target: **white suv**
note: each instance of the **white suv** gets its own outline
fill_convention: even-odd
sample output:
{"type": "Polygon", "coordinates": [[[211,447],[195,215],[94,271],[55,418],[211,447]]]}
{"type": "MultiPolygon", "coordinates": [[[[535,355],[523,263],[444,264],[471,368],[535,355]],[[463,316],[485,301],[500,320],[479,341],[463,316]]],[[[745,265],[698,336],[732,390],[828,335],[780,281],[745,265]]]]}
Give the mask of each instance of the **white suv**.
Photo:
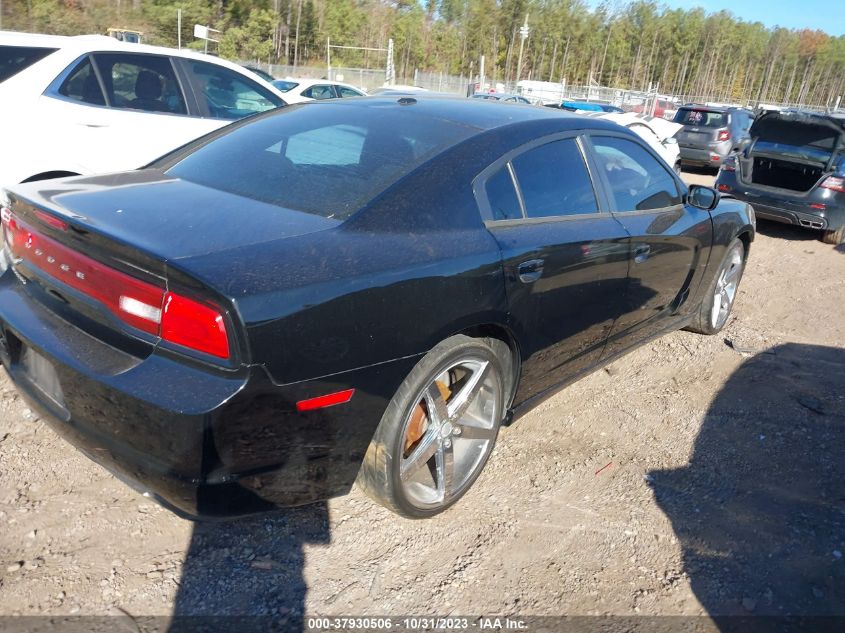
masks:
{"type": "Polygon", "coordinates": [[[113,38],[98,35],[69,37],[0,32],[0,119],[3,123],[0,139],[0,188],[21,182],[70,175],[120,171],[141,167],[167,152],[239,118],[286,104],[279,91],[238,65],[199,53],[121,42],[113,38]]]}

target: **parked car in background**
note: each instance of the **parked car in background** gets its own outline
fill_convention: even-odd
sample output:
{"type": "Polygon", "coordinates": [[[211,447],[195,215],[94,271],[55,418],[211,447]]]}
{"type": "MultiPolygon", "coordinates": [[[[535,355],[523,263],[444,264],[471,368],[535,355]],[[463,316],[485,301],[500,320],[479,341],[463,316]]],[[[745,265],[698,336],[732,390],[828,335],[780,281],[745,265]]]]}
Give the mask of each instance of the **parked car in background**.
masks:
{"type": "Polygon", "coordinates": [[[373,96],[380,95],[390,95],[413,94],[425,93],[425,94],[430,95],[435,94],[427,89],[419,86],[395,84],[393,85],[387,85],[371,90],[368,94],[373,96]]]}
{"type": "Polygon", "coordinates": [[[723,163],[716,182],[719,190],[751,204],[759,217],[819,231],[823,242],[839,245],[845,242],[845,114],[830,114],[786,110],[763,113],[750,128],[750,141],[746,142],[739,153],[726,159],[723,163]]]}
{"type": "Polygon", "coordinates": [[[749,133],[755,115],[749,110],[730,107],[715,107],[695,105],[686,105],[679,108],[673,120],[684,127],[676,134],[683,164],[718,169],[726,157],[737,150],[743,142],[750,138],[749,133]]]}
{"type": "Polygon", "coordinates": [[[628,128],[642,138],[677,174],[681,174],[681,164],[679,147],[674,135],[683,126],[662,118],[648,116],[631,112],[626,113],[590,112],[586,116],[608,120],[628,128]]]}
{"type": "Polygon", "coordinates": [[[401,515],[423,518],[446,510],[472,486],[493,450],[500,426],[563,386],[662,333],[683,327],[711,335],[721,330],[729,317],[755,231],[750,206],[699,185],[687,187],[637,134],[607,121],[535,108],[448,98],[402,96],[324,101],[250,117],[181,148],[138,171],[14,186],[2,215],[11,269],[0,275],[0,360],[31,407],[82,451],[171,508],[189,516],[221,517],[304,503],[347,492],[355,479],[369,495],[401,515]]]}
{"type": "Polygon", "coordinates": [[[286,78],[272,81],[272,85],[282,92],[287,103],[296,103],[317,100],[366,96],[365,92],[349,84],[321,79],[297,78],[286,78]]]}
{"type": "Polygon", "coordinates": [[[527,104],[531,104],[530,100],[520,95],[510,93],[488,92],[477,92],[472,95],[472,98],[477,99],[506,102],[527,104]]]}
{"type": "Polygon", "coordinates": [[[667,99],[657,98],[654,103],[653,112],[651,107],[652,101],[650,99],[638,104],[633,107],[633,111],[639,114],[644,114],[662,118],[672,118],[676,113],[676,103],[667,99]]]}
{"type": "Polygon", "coordinates": [[[0,120],[4,121],[2,142],[5,150],[0,154],[0,186],[73,174],[89,174],[137,168],[171,150],[237,119],[284,105],[284,100],[277,90],[237,64],[198,53],[122,42],[102,35],[66,37],[1,32],[0,37],[0,120]]]}

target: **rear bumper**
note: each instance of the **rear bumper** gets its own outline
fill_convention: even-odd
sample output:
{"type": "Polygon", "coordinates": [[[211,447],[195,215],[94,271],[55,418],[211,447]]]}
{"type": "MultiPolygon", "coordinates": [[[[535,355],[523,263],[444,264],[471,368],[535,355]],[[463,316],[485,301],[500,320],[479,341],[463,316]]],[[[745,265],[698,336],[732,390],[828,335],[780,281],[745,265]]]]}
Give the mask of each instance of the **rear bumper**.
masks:
{"type": "Polygon", "coordinates": [[[703,148],[699,147],[679,146],[680,154],[682,163],[693,165],[719,167],[730,152],[730,142],[712,147],[703,148]]]}
{"type": "Polygon", "coordinates": [[[68,324],[32,299],[10,269],[0,275],[0,360],[26,401],[62,436],[82,452],[134,488],[147,494],[184,517],[208,519],[229,517],[307,503],[346,493],[354,482],[368,444],[394,391],[417,359],[411,358],[286,386],[274,385],[261,367],[242,368],[231,373],[190,364],[154,351],[144,359],[128,356],[68,324]],[[357,391],[346,405],[299,413],[295,402],[352,387],[357,391]],[[49,368],[42,371],[33,368],[32,357],[40,358],[37,365],[49,368]]]}
{"type": "Polygon", "coordinates": [[[719,190],[751,205],[759,218],[819,230],[835,229],[845,223],[845,208],[818,191],[812,192],[803,198],[780,197],[769,191],[747,185],[739,181],[734,172],[720,172],[715,185],[719,190]],[[824,208],[812,208],[812,204],[824,205],[824,208]]]}

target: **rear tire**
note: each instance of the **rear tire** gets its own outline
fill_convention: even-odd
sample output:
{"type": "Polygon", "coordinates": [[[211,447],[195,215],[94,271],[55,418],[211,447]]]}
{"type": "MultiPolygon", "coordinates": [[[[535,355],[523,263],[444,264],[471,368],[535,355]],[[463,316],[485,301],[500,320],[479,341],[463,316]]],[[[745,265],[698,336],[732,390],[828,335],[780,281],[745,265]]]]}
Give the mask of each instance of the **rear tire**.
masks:
{"type": "Polygon", "coordinates": [[[722,330],[729,318],[743,272],[745,263],[745,249],[741,240],[735,238],[729,245],[717,272],[713,280],[709,285],[699,308],[695,314],[692,321],[685,329],[701,334],[712,335],[722,330]]]}
{"type": "Polygon", "coordinates": [[[826,230],[822,232],[821,241],[827,244],[838,245],[845,243],[845,224],[841,227],[834,230],[826,230]]]}
{"type": "Polygon", "coordinates": [[[505,411],[505,368],[511,359],[501,359],[487,341],[457,334],[441,342],[422,358],[401,384],[386,410],[367,451],[356,483],[374,500],[400,515],[410,518],[426,518],[442,512],[460,499],[477,479],[492,451],[505,411]]]}

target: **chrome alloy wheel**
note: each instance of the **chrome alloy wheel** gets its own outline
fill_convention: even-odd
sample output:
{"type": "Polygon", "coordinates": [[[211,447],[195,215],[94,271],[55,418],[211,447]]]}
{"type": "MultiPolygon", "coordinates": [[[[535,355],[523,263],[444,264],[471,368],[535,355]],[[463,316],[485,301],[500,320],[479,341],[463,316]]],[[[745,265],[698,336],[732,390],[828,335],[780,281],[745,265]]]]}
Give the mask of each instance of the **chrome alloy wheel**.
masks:
{"type": "Polygon", "coordinates": [[[500,378],[493,373],[498,371],[492,363],[479,357],[466,357],[452,362],[420,392],[403,425],[403,445],[399,468],[399,475],[405,497],[415,506],[421,509],[431,509],[446,504],[470,485],[486,461],[487,455],[492,449],[498,430],[497,412],[501,410],[500,378]]]}
{"type": "Polygon", "coordinates": [[[710,325],[716,329],[721,328],[727,319],[732,307],[736,294],[743,266],[741,247],[735,246],[730,252],[716,282],[710,318],[710,325]]]}

